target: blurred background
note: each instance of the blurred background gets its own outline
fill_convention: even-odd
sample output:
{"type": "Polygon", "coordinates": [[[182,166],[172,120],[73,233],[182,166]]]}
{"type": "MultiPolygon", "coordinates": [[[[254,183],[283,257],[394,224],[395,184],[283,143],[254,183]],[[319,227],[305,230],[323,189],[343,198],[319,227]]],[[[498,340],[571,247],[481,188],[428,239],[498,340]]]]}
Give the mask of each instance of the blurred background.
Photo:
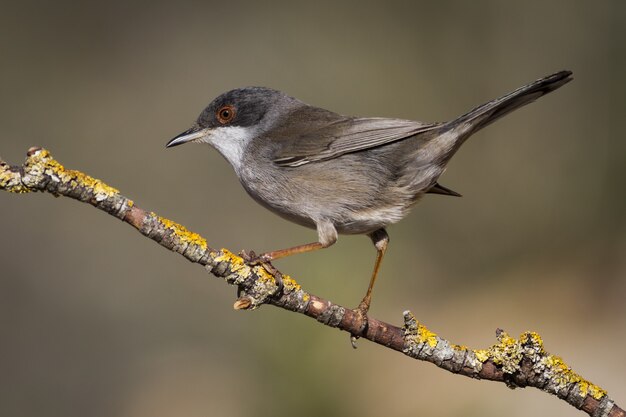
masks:
{"type": "MultiPolygon", "coordinates": [[[[61,163],[104,180],[141,205],[206,236],[210,246],[265,251],[313,241],[316,232],[288,223],[257,205],[241,188],[229,165],[212,149],[194,144],[166,151],[165,142],[187,128],[212,97],[232,88],[256,84],[280,89],[307,102],[345,114],[443,121],[540,77],[562,69],[574,70],[574,82],[501,120],[468,141],[452,161],[441,183],[465,195],[460,199],[429,195],[403,222],[389,228],[391,244],[375,291],[372,315],[400,325],[402,310],[411,309],[422,322],[450,341],[478,348],[493,344],[497,326],[515,335],[530,329],[543,335],[547,349],[562,356],[576,371],[605,388],[621,406],[625,407],[626,277],[626,144],[622,125],[626,108],[626,2],[553,1],[275,2],[86,2],[59,0],[0,2],[0,155],[11,164],[21,163],[29,146],[46,146],[61,163]]],[[[92,207],[62,197],[0,194],[0,416],[335,416],[473,416],[582,415],[562,401],[533,389],[511,391],[502,384],[469,380],[361,340],[354,352],[346,334],[328,329],[305,317],[266,306],[254,312],[233,312],[235,289],[92,207]]],[[[347,236],[327,250],[275,262],[313,293],[347,306],[356,306],[365,290],[376,254],[368,238],[347,236]]]]}

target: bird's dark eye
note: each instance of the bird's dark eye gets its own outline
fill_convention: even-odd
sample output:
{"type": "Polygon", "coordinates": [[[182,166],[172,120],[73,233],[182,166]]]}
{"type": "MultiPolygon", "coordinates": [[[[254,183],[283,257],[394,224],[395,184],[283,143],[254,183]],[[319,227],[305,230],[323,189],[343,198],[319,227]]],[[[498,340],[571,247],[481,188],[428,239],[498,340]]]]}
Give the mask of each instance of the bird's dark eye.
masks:
{"type": "Polygon", "coordinates": [[[236,112],[234,107],[230,105],[226,105],[221,107],[217,110],[216,114],[218,121],[222,124],[226,124],[230,122],[234,117],[236,112]]]}

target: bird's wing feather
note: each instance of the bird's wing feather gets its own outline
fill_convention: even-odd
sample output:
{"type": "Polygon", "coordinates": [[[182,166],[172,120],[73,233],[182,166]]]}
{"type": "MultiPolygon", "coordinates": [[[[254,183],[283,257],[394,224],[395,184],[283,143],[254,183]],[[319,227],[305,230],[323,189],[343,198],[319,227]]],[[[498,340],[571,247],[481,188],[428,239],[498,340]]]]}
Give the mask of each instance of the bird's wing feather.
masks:
{"type": "Polygon", "coordinates": [[[278,166],[295,167],[309,163],[331,159],[345,154],[359,151],[379,146],[400,140],[434,128],[440,124],[428,124],[420,122],[398,119],[376,118],[346,118],[331,120],[317,120],[309,124],[310,128],[296,136],[292,134],[281,139],[282,144],[281,149],[274,157],[274,161],[278,166]]]}

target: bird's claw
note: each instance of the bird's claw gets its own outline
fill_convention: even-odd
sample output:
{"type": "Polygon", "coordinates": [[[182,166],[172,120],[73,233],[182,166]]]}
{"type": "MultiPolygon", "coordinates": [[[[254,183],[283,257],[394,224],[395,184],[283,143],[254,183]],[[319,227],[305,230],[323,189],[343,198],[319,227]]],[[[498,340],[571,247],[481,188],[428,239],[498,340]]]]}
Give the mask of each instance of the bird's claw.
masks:
{"type": "Polygon", "coordinates": [[[357,349],[357,343],[356,345],[358,338],[359,340],[359,336],[350,335],[350,342],[353,349],[357,349]]]}
{"type": "Polygon", "coordinates": [[[241,250],[240,255],[246,264],[250,266],[254,266],[261,265],[268,273],[272,275],[275,281],[277,288],[276,292],[273,294],[282,294],[282,292],[284,287],[282,278],[282,274],[270,263],[271,259],[265,254],[256,255],[255,251],[251,251],[241,250]]]}
{"type": "Polygon", "coordinates": [[[259,259],[258,258],[255,252],[251,250],[250,251],[246,250],[242,250],[238,253],[243,259],[246,264],[253,264],[255,260],[259,259]]]}
{"type": "Polygon", "coordinates": [[[244,259],[245,263],[251,266],[254,266],[262,264],[268,264],[271,260],[266,254],[262,254],[258,255],[253,251],[242,250],[239,255],[244,259]]]}
{"type": "Polygon", "coordinates": [[[353,348],[356,349],[357,347],[356,343],[359,338],[367,332],[368,326],[368,320],[367,313],[369,309],[369,305],[363,300],[359,305],[353,312],[355,316],[355,321],[358,327],[358,331],[350,335],[350,341],[353,348]]]}

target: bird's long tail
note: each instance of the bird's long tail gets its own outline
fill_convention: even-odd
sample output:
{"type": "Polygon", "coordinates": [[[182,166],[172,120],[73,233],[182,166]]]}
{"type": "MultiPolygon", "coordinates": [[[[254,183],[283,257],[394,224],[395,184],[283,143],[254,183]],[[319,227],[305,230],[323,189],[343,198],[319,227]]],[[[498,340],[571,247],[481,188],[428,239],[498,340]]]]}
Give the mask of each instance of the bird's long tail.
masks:
{"type": "Polygon", "coordinates": [[[521,107],[534,101],[538,98],[557,89],[568,82],[572,80],[572,71],[561,71],[554,74],[547,76],[515,90],[501,97],[488,102],[445,124],[442,128],[453,129],[460,128],[468,131],[463,135],[465,138],[495,121],[505,115],[521,107]]]}
{"type": "MultiPolygon", "coordinates": [[[[572,80],[572,71],[561,71],[554,74],[547,76],[515,90],[501,97],[488,102],[449,122],[443,124],[438,127],[438,133],[430,143],[434,148],[431,153],[437,156],[437,164],[443,168],[466,139],[474,133],[507,114],[523,106],[532,102],[538,98],[557,89],[568,82],[572,80]]],[[[459,196],[459,194],[436,183],[432,184],[432,177],[428,192],[433,193],[459,196]]],[[[421,189],[425,186],[421,180],[416,188],[421,189]]]]}

